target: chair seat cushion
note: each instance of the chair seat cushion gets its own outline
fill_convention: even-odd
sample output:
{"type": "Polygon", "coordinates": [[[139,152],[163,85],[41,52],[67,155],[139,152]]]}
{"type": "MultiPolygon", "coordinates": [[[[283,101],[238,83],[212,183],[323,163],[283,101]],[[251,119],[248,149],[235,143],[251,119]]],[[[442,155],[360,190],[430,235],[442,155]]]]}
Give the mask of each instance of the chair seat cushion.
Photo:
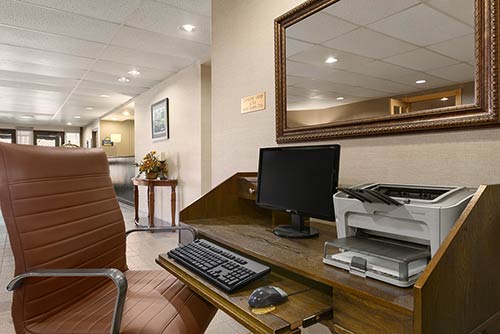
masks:
{"type": "MultiPolygon", "coordinates": [[[[120,333],[127,334],[159,334],[163,333],[178,334],[190,334],[203,333],[215,314],[216,308],[196,294],[175,277],[165,271],[134,271],[130,270],[125,272],[128,284],[126,300],[120,333]]],[[[26,326],[30,333],[109,333],[116,293],[116,289],[113,283],[109,282],[62,310],[41,322],[31,322],[26,326]]]]}

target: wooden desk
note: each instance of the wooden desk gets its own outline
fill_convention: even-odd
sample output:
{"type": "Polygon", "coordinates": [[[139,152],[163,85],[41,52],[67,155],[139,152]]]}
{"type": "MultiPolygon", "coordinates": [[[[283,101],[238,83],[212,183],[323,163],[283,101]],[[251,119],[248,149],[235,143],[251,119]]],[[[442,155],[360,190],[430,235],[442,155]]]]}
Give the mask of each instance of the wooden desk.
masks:
{"type": "Polygon", "coordinates": [[[135,218],[134,220],[136,225],[140,226],[139,219],[139,186],[148,186],[148,227],[154,227],[155,193],[154,191],[155,187],[163,187],[167,186],[171,187],[171,222],[172,226],[176,226],[175,218],[176,208],[176,187],[179,182],[175,179],[161,180],[157,179],[153,179],[131,178],[134,185],[134,198],[135,218]]]}
{"type": "MultiPolygon", "coordinates": [[[[400,288],[373,279],[354,276],[345,271],[322,263],[323,243],[336,237],[336,231],[333,225],[313,223],[320,231],[319,237],[311,239],[286,239],[278,237],[271,233],[274,225],[281,222],[282,217],[256,206],[250,195],[255,186],[250,180],[256,173],[238,173],[180,212],[181,222],[197,228],[202,237],[270,265],[273,273],[312,288],[319,294],[318,300],[323,300],[324,294],[328,294],[332,301],[333,319],[325,323],[333,333],[350,334],[388,334],[399,333],[432,334],[436,333],[465,334],[500,333],[500,259],[500,243],[496,240],[500,233],[500,186],[481,186],[413,288],[400,288]]],[[[237,320],[255,333],[268,333],[251,327],[251,321],[241,314],[237,299],[247,295],[249,291],[242,291],[224,298],[224,304],[211,292],[218,291],[188,271],[182,271],[160,256],[158,262],[215,305],[222,308],[237,320]]],[[[190,237],[188,233],[180,233],[182,243],[190,237]]],[[[272,314],[285,322],[288,320],[278,314],[272,314]]],[[[310,314],[306,311],[298,316],[305,318],[310,314]]]]}

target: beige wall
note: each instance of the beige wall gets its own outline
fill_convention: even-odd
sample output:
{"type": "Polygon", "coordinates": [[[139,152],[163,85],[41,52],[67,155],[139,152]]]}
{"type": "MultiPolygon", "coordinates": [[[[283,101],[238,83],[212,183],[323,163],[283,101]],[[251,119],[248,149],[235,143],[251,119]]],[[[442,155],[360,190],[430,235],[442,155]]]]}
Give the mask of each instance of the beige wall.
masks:
{"type": "MultiPolygon", "coordinates": [[[[257,171],[259,147],[275,146],[274,71],[274,34],[273,19],[303,1],[277,0],[272,1],[250,0],[213,0],[212,71],[212,152],[212,184],[217,184],[237,171],[257,171]],[[267,91],[267,107],[265,111],[240,115],[240,98],[262,91],[267,91]]],[[[487,129],[377,137],[337,140],[342,146],[340,180],[341,184],[353,184],[373,181],[439,184],[476,185],[483,183],[500,183],[500,128],[487,129]]]]}
{"type": "MultiPolygon", "coordinates": [[[[106,121],[100,120],[100,134],[101,140],[107,137],[111,137],[111,134],[121,134],[121,143],[116,143],[112,146],[108,146],[102,147],[108,156],[134,156],[135,149],[134,126],[134,120],[118,121],[106,121]]],[[[102,142],[97,145],[101,146],[102,142]]]]}
{"type": "Polygon", "coordinates": [[[87,142],[89,143],[88,147],[91,148],[92,142],[92,131],[96,129],[97,129],[97,147],[100,147],[100,130],[99,132],[100,125],[100,121],[101,120],[97,119],[83,127],[82,134],[83,139],[82,140],[82,147],[87,148],[87,142]]]}
{"type": "MultiPolygon", "coordinates": [[[[200,196],[202,192],[201,188],[202,182],[202,150],[201,135],[202,131],[201,92],[201,67],[198,63],[185,69],[171,77],[139,96],[135,100],[135,144],[136,160],[138,161],[150,150],[166,153],[170,178],[179,178],[179,186],[177,192],[177,212],[200,196]],[[169,98],[170,139],[166,140],[153,141],[151,137],[151,117],[150,108],[152,104],[164,98],[169,98]]],[[[157,188],[156,195],[155,217],[170,222],[170,188],[157,188]]],[[[147,212],[146,192],[144,187],[140,187],[140,211],[147,212]]]]}
{"type": "Polygon", "coordinates": [[[211,83],[211,67],[208,65],[202,65],[201,68],[201,153],[202,155],[201,160],[202,180],[201,189],[202,193],[208,192],[211,188],[211,157],[212,153],[211,146],[211,83]]]}

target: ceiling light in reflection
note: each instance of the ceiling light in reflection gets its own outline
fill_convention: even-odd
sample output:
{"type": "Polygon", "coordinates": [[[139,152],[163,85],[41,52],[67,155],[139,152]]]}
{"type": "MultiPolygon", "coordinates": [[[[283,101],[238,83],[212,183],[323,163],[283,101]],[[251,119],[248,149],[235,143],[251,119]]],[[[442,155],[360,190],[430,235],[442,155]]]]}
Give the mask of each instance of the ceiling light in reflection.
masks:
{"type": "Polygon", "coordinates": [[[340,96],[341,97],[337,97],[336,100],[341,101],[345,99],[344,97],[340,96]]]}
{"type": "Polygon", "coordinates": [[[337,58],[333,57],[328,57],[325,61],[325,63],[330,64],[335,63],[339,60],[337,58]]]}
{"type": "Polygon", "coordinates": [[[70,126],[73,124],[70,122],[68,122],[67,125],[70,126]]]}
{"type": "Polygon", "coordinates": [[[33,119],[34,117],[30,115],[21,115],[20,117],[23,119],[33,119]]]}
{"type": "Polygon", "coordinates": [[[137,70],[134,70],[136,69],[130,71],[127,73],[133,76],[137,76],[141,74],[141,72],[137,70]]]}
{"type": "Polygon", "coordinates": [[[124,111],[122,114],[126,116],[129,116],[131,114],[127,111],[124,111]]]}
{"type": "Polygon", "coordinates": [[[125,77],[121,77],[117,79],[119,80],[117,81],[124,83],[128,82],[131,80],[125,77]]]}
{"type": "Polygon", "coordinates": [[[416,84],[425,84],[427,81],[423,79],[419,80],[418,81],[417,79],[416,84]]]}
{"type": "Polygon", "coordinates": [[[100,97],[104,98],[108,98],[111,96],[104,94],[102,94],[98,96],[100,96],[100,97]]]}
{"type": "Polygon", "coordinates": [[[82,117],[78,115],[75,115],[74,117],[75,119],[79,119],[82,117]]]}
{"type": "Polygon", "coordinates": [[[190,24],[185,24],[180,27],[180,28],[182,31],[190,33],[194,31],[197,28],[194,25],[190,24]]]}
{"type": "Polygon", "coordinates": [[[450,99],[448,97],[444,97],[439,100],[443,101],[447,101],[450,99]]]}

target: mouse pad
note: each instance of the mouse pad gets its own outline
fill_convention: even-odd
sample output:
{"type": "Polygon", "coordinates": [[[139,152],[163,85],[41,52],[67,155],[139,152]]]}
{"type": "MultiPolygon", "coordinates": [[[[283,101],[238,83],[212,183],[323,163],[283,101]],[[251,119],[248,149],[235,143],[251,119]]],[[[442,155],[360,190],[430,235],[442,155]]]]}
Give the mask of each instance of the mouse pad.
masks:
{"type": "Polygon", "coordinates": [[[260,308],[253,308],[251,309],[252,313],[259,315],[261,314],[265,314],[270,312],[276,309],[276,307],[271,305],[271,306],[260,308]]]}

